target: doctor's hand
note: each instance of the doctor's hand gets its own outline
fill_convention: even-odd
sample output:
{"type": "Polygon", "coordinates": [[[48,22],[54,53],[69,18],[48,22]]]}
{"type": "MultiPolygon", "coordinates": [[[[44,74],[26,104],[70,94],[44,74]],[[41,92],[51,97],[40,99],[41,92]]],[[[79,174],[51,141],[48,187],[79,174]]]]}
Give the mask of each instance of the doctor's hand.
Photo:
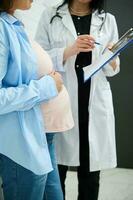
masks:
{"type": "Polygon", "coordinates": [[[58,92],[60,92],[62,88],[63,82],[61,74],[57,73],[59,72],[52,71],[49,75],[53,78],[56,84],[56,85],[58,92]]]}
{"type": "Polygon", "coordinates": [[[82,35],[78,36],[78,37],[72,45],[68,47],[64,50],[64,55],[63,60],[65,61],[70,57],[74,55],[76,55],[80,53],[81,52],[88,52],[93,50],[95,46],[94,44],[95,42],[95,38],[94,40],[93,36],[89,35],[85,34],[87,35],[82,35]]]}

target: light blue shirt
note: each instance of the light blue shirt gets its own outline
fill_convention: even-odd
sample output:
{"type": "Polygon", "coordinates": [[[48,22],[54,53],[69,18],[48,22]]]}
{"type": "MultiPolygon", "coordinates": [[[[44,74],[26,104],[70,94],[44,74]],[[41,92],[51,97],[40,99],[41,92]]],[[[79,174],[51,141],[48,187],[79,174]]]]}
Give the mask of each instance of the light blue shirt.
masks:
{"type": "Polygon", "coordinates": [[[56,96],[57,95],[57,91],[54,80],[49,76],[45,76],[38,80],[37,79],[37,64],[36,57],[31,47],[26,34],[23,27],[22,23],[12,16],[4,12],[0,14],[0,153],[5,155],[17,163],[26,168],[32,171],[37,174],[43,174],[47,173],[52,170],[52,167],[47,145],[46,138],[44,131],[44,126],[41,112],[40,108],[40,104],[42,101],[46,101],[56,96]]]}

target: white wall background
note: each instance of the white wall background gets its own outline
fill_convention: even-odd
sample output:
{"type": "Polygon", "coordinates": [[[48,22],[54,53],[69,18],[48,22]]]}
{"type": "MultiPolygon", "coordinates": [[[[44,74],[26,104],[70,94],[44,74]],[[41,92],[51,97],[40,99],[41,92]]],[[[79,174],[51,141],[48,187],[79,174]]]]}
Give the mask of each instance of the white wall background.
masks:
{"type": "Polygon", "coordinates": [[[30,37],[34,38],[34,37],[37,27],[40,17],[44,9],[46,9],[50,6],[58,4],[58,3],[62,1],[60,0],[34,0],[34,3],[33,1],[32,6],[30,10],[23,11],[17,10],[15,14],[17,18],[18,18],[24,23],[25,27],[25,28],[27,32],[30,37]]]}

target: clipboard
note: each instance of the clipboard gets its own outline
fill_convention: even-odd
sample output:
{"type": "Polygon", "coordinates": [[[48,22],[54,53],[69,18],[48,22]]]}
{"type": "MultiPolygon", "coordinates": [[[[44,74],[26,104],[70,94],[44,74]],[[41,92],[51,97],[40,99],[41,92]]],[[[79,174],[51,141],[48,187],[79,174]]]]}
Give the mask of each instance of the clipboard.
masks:
{"type": "Polygon", "coordinates": [[[124,48],[128,47],[126,46],[132,43],[133,41],[133,28],[130,28],[118,41],[116,44],[115,43],[111,49],[111,50],[113,53],[117,53],[117,51],[121,52],[123,49],[124,48]]]}
{"type": "Polygon", "coordinates": [[[84,80],[85,82],[101,69],[117,55],[120,53],[126,48],[130,45],[133,44],[133,28],[131,28],[116,42],[110,50],[108,49],[106,49],[99,59],[98,59],[93,63],[90,65],[83,68],[84,72],[84,80]]]}

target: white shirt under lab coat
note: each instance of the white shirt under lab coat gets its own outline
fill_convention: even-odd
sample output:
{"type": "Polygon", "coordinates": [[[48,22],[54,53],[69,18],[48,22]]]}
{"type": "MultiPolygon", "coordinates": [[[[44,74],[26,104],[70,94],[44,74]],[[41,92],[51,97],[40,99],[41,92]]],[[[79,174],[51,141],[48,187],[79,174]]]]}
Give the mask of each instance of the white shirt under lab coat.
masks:
{"type": "MultiPolygon", "coordinates": [[[[68,10],[68,6],[66,5],[59,9],[59,15],[62,17],[55,17],[51,24],[50,22],[51,18],[55,15],[56,11],[56,7],[48,10],[45,10],[41,18],[38,28],[36,39],[40,44],[50,55],[53,61],[54,66],[56,70],[61,72],[63,76],[65,86],[66,86],[70,96],[73,115],[75,123],[75,127],[71,130],[66,133],[61,133],[57,134],[56,140],[57,154],[58,163],[61,164],[71,166],[76,166],[80,165],[79,160],[79,139],[78,116],[78,90],[77,79],[75,71],[75,62],[76,56],[70,57],[63,65],[63,53],[65,48],[73,43],[77,37],[76,31],[70,14],[68,10]]],[[[117,59],[117,67],[114,71],[110,65],[107,65],[93,76],[91,82],[90,96],[88,110],[89,108],[89,127],[88,131],[89,137],[90,167],[90,171],[94,171],[111,168],[115,167],[117,162],[116,159],[115,128],[114,113],[111,90],[110,85],[106,77],[116,75],[119,71],[119,59],[117,59]]],[[[92,15],[91,25],[90,30],[90,34],[94,37],[96,41],[103,45],[97,45],[92,52],[92,62],[99,58],[102,52],[106,46],[110,43],[115,43],[118,39],[118,32],[115,17],[109,13],[105,14],[106,13],[99,14],[96,10],[92,15]]]]}

